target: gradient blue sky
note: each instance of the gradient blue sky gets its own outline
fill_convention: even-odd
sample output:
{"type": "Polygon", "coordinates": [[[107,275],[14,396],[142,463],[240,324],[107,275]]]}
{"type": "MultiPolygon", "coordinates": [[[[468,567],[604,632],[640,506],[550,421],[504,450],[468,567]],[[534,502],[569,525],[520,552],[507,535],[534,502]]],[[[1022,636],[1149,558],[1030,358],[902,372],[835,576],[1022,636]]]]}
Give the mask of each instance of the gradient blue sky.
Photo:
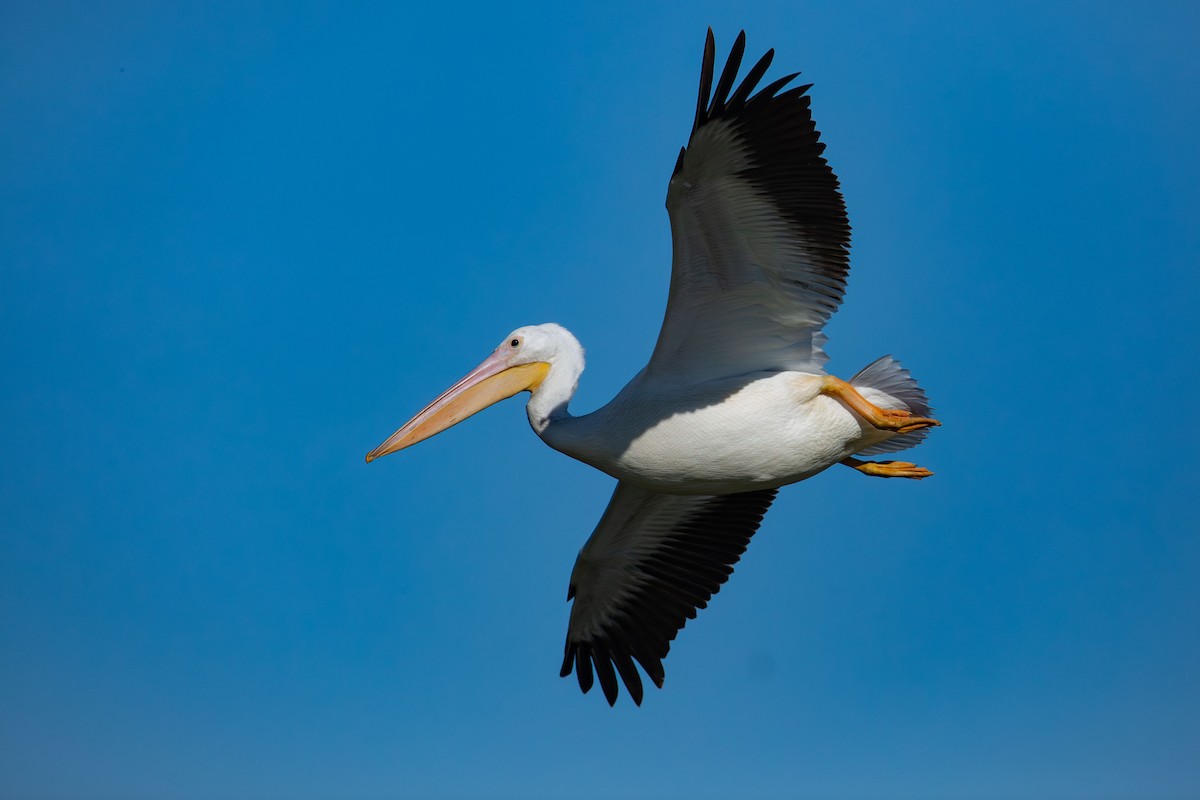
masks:
{"type": "Polygon", "coordinates": [[[0,452],[0,796],[7,798],[791,798],[1179,798],[1200,796],[1200,471],[1195,467],[1200,233],[1199,18],[1193,3],[786,3],[464,5],[303,3],[5,3],[0,10],[0,406],[5,439],[0,452]],[[713,25],[721,56],[743,26],[753,54],[777,48],[775,75],[802,69],[856,229],[848,300],[829,328],[832,371],[846,376],[881,353],[896,352],[926,386],[945,424],[912,457],[938,474],[925,482],[872,480],[839,468],[784,491],[730,583],[672,647],[664,690],[613,708],[558,676],[571,562],[608,499],[612,480],[543,447],[514,399],[415,449],[366,466],[362,455],[521,324],[558,320],[579,335],[590,358],[573,410],[598,408],[646,361],[662,316],[671,247],[663,199],[669,171],[690,127],[704,30],[713,25]]]}

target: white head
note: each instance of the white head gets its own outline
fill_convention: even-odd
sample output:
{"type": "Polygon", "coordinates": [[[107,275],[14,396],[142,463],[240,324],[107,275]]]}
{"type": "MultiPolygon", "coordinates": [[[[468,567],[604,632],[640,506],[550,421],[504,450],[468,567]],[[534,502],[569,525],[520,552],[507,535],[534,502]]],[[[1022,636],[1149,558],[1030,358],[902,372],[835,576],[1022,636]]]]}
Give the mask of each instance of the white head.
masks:
{"type": "Polygon", "coordinates": [[[544,323],[539,325],[525,326],[516,329],[509,334],[497,349],[497,354],[507,348],[511,355],[509,364],[514,365],[539,361],[548,363],[553,367],[569,367],[577,362],[582,372],[584,350],[574,335],[564,327],[556,323],[544,323]]]}

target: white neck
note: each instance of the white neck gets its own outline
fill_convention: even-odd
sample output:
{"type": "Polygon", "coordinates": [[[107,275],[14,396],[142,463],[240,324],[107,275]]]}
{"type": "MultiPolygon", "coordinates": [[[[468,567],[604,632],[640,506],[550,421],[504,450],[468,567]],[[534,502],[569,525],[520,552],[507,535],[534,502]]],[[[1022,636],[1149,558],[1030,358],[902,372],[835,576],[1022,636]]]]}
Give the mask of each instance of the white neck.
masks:
{"type": "Polygon", "coordinates": [[[543,436],[551,423],[569,418],[568,404],[576,390],[579,378],[584,368],[584,350],[574,338],[561,340],[559,349],[549,360],[551,367],[543,381],[532,393],[527,405],[527,414],[531,426],[538,435],[543,436]]]}

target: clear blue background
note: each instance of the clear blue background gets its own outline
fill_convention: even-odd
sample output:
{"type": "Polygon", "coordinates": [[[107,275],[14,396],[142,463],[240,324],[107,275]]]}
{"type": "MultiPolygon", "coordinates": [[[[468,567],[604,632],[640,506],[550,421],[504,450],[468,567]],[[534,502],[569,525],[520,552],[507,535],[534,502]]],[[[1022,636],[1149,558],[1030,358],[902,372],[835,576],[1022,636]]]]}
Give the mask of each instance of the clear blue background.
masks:
{"type": "Polygon", "coordinates": [[[719,798],[1179,798],[1200,796],[1200,470],[1196,470],[1200,182],[1198,16],[1193,3],[786,3],[477,6],[315,3],[5,3],[0,11],[0,513],[0,796],[16,798],[719,798]],[[896,352],[928,388],[944,424],[912,457],[938,474],[924,482],[874,480],[840,467],[784,491],[729,585],[671,649],[665,689],[614,709],[559,677],[569,567],[608,499],[612,480],[543,447],[514,399],[420,447],[366,466],[362,456],[520,324],[561,321],[581,338],[590,358],[573,410],[598,408],[646,361],[662,316],[671,246],[663,201],[669,171],[690,127],[705,26],[713,25],[722,57],[741,26],[753,55],[777,48],[775,76],[802,68],[856,230],[848,301],[829,328],[833,372],[847,376],[881,353],[896,352]]]}

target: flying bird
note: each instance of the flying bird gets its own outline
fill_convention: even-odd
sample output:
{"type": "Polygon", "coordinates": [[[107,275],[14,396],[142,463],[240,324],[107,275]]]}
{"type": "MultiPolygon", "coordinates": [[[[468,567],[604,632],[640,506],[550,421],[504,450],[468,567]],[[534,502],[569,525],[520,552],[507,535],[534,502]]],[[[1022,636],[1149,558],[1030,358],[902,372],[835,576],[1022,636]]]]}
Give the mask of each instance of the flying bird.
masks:
{"type": "Polygon", "coordinates": [[[788,88],[798,72],[758,88],[775,55],[769,49],[734,87],[746,45],[740,32],[713,88],[715,40],[709,28],[704,49],[697,106],[691,134],[671,173],[666,198],[673,240],[673,262],[666,314],[650,361],[609,404],[589,414],[574,417],[567,409],[584,367],[584,350],[569,330],[552,323],[517,328],[490,355],[365,457],[368,462],[424,440],[503,399],[528,391],[528,422],[547,445],[617,478],[616,489],[596,528],[579,553],[569,580],[570,613],[561,675],[575,674],[585,694],[597,679],[610,706],[616,702],[620,680],[638,706],[644,697],[640,670],[660,689],[664,679],[663,660],[679,630],[703,608],[729,576],[780,488],[842,463],[868,476],[920,479],[933,473],[906,461],[864,461],[855,457],[900,451],[918,444],[936,424],[925,394],[899,362],[885,355],[846,381],[826,373],[823,327],[842,302],[848,271],[850,230],[838,180],[826,161],[810,111],[809,85],[788,88]]]}

